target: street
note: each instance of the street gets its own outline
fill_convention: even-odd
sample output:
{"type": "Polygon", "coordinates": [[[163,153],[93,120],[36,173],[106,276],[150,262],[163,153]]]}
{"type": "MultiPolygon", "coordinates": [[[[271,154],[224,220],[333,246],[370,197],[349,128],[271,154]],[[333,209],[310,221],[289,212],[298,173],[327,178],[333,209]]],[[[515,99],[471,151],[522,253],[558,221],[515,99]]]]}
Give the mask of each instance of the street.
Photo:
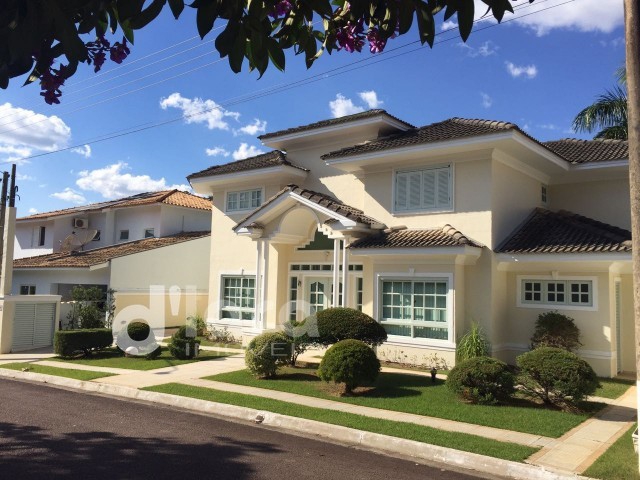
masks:
{"type": "Polygon", "coordinates": [[[357,449],[286,434],[256,425],[232,423],[211,417],[163,407],[70,391],[29,383],[0,379],[0,479],[66,478],[117,479],[177,478],[192,479],[273,479],[277,478],[302,479],[394,479],[416,479],[469,480],[477,477],[357,449]]]}

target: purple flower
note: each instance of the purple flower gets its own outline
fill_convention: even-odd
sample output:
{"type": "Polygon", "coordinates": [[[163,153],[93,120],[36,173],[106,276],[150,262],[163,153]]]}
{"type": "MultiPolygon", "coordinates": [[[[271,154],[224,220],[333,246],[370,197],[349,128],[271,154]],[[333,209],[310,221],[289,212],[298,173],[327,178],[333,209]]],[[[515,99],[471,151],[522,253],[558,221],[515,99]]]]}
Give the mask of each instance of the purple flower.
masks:
{"type": "Polygon", "coordinates": [[[381,37],[379,31],[375,26],[368,31],[367,35],[367,39],[369,43],[370,52],[375,54],[376,53],[381,53],[384,49],[386,45],[387,40],[381,37]]]}
{"type": "Polygon", "coordinates": [[[59,98],[62,94],[60,87],[63,86],[66,78],[66,66],[61,64],[57,70],[52,67],[52,65],[40,76],[40,84],[42,91],[40,95],[44,97],[45,102],[50,105],[55,103],[56,104],[60,103],[59,98]]]}
{"type": "Polygon", "coordinates": [[[346,26],[339,28],[336,34],[336,39],[339,45],[338,50],[344,49],[351,53],[355,51],[361,52],[364,43],[363,24],[363,20],[360,20],[354,24],[348,22],[346,26]]]}
{"type": "Polygon", "coordinates": [[[123,37],[122,42],[123,43],[117,42],[110,48],[110,59],[116,63],[121,64],[123,60],[127,58],[130,53],[130,49],[128,48],[126,39],[127,38],[123,37]]]}
{"type": "Polygon", "coordinates": [[[281,0],[275,4],[273,10],[268,15],[274,18],[277,18],[285,16],[290,12],[293,7],[289,0],[281,0]]]}
{"type": "Polygon", "coordinates": [[[90,65],[93,61],[94,67],[94,72],[97,73],[102,67],[106,59],[106,53],[110,48],[110,42],[102,36],[101,37],[97,37],[95,41],[91,42],[87,42],[85,45],[89,56],[88,62],[90,65]]]}

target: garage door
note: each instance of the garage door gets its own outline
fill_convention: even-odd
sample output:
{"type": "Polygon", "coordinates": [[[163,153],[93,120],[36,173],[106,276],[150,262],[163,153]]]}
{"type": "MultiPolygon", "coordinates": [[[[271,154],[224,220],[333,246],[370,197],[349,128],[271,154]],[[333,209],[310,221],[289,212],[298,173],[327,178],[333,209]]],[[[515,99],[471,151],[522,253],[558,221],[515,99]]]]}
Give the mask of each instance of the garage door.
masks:
{"type": "Polygon", "coordinates": [[[13,328],[13,338],[12,351],[17,351],[26,350],[50,346],[53,344],[53,338],[56,307],[56,303],[18,303],[15,307],[15,312],[13,328]]]}

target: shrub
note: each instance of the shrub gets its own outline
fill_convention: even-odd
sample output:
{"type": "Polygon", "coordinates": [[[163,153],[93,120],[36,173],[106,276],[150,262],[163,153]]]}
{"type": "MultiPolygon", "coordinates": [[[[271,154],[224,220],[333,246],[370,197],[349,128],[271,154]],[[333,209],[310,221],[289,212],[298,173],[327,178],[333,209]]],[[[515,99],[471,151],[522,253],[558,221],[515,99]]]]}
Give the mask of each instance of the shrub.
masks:
{"type": "Polygon", "coordinates": [[[541,347],[517,357],[517,364],[521,371],[520,383],[524,392],[531,396],[539,398],[545,403],[562,407],[572,406],[586,397],[594,393],[599,384],[596,374],[588,363],[573,353],[563,349],[551,347],[541,347]]]}
{"type": "Polygon", "coordinates": [[[147,340],[151,331],[150,327],[147,323],[141,322],[132,322],[127,325],[127,332],[130,338],[135,341],[141,342],[147,340]]]}
{"type": "Polygon", "coordinates": [[[74,329],[78,328],[87,329],[105,328],[105,321],[109,312],[106,310],[109,306],[105,304],[106,300],[106,295],[104,291],[98,287],[87,287],[77,286],[72,288],[71,297],[73,301],[71,310],[67,316],[70,328],[74,329]]]}
{"type": "Polygon", "coordinates": [[[222,344],[227,344],[240,343],[240,340],[236,339],[231,332],[229,332],[226,326],[225,327],[218,329],[214,327],[207,331],[207,339],[210,341],[222,344]]]}
{"type": "Polygon", "coordinates": [[[470,330],[461,337],[456,347],[456,361],[459,362],[476,357],[485,357],[490,355],[491,345],[483,330],[477,322],[472,322],[470,330]]]}
{"type": "Polygon", "coordinates": [[[145,357],[148,360],[152,360],[157,358],[161,355],[163,350],[161,345],[157,345],[157,348],[146,354],[145,357]]]}
{"type": "Polygon", "coordinates": [[[344,394],[350,394],[353,390],[364,382],[371,382],[375,381],[379,373],[380,367],[380,363],[374,351],[370,347],[360,340],[348,339],[338,342],[329,348],[325,354],[321,362],[318,370],[318,374],[321,379],[325,381],[331,381],[344,384],[344,394]]]}
{"type": "Polygon", "coordinates": [[[203,336],[206,334],[207,328],[206,322],[200,314],[195,314],[187,317],[187,324],[191,327],[195,329],[197,336],[203,336]]]}
{"type": "Polygon", "coordinates": [[[537,319],[533,336],[531,339],[531,348],[534,349],[541,347],[552,347],[561,348],[570,351],[575,351],[583,344],[579,341],[580,335],[579,329],[575,324],[573,318],[553,311],[549,311],[539,315],[537,319]]]}
{"type": "Polygon", "coordinates": [[[315,344],[326,347],[346,339],[355,339],[363,342],[370,346],[378,346],[387,340],[387,334],[383,327],[371,317],[355,309],[335,307],[320,311],[300,322],[299,326],[308,329],[308,334],[315,344]],[[315,320],[317,329],[311,324],[315,320]]]}
{"type": "Polygon", "coordinates": [[[173,335],[168,346],[172,356],[178,359],[190,359],[196,357],[196,344],[200,344],[200,340],[196,339],[196,330],[188,326],[181,326],[173,335]]]}
{"type": "Polygon", "coordinates": [[[268,378],[275,377],[278,367],[288,363],[291,356],[291,341],[287,336],[280,332],[266,332],[254,337],[249,343],[245,355],[245,363],[250,372],[257,377],[268,378]]]}
{"type": "Polygon", "coordinates": [[[295,366],[298,356],[306,351],[311,346],[315,344],[315,339],[310,337],[306,330],[304,322],[289,321],[283,324],[283,332],[289,339],[292,345],[290,361],[290,365],[295,366]]]}
{"type": "MultiPolygon", "coordinates": [[[[144,322],[131,322],[120,331],[123,332],[126,327],[128,336],[133,341],[143,343],[140,347],[136,345],[139,357],[143,355],[147,358],[156,358],[162,352],[156,352],[159,348],[154,335],[149,325],[144,322]]],[[[126,349],[127,341],[118,341],[117,339],[116,347],[118,351],[124,353],[122,346],[126,349]]],[[[117,335],[120,337],[121,333],[117,335]]]]}
{"type": "Polygon", "coordinates": [[[65,357],[73,356],[82,353],[85,355],[90,355],[91,351],[106,348],[112,345],[113,341],[113,335],[111,329],[80,329],[74,330],[56,331],[54,337],[54,352],[59,355],[65,357]]]}
{"type": "Polygon", "coordinates": [[[493,358],[486,357],[476,357],[465,360],[458,364],[449,372],[446,382],[447,387],[458,396],[473,403],[484,404],[493,404],[507,399],[514,392],[514,377],[505,363],[493,358]]]}

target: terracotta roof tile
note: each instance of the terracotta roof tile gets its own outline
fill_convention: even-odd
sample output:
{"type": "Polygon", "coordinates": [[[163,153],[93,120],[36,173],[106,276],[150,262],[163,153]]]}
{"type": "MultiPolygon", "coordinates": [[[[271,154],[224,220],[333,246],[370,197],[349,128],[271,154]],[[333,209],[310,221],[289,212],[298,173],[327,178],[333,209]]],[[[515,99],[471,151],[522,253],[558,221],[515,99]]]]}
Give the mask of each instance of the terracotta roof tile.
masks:
{"type": "Polygon", "coordinates": [[[584,140],[568,138],[554,141],[544,142],[545,146],[564,158],[568,161],[575,164],[626,159],[628,158],[628,142],[624,140],[612,140],[604,139],[584,140]]]}
{"type": "Polygon", "coordinates": [[[444,227],[435,229],[392,229],[386,230],[377,235],[373,235],[357,240],[348,247],[352,249],[369,248],[418,248],[441,247],[451,247],[468,245],[475,247],[482,247],[482,245],[470,239],[452,226],[447,224],[444,227]]]}
{"type": "Polygon", "coordinates": [[[59,216],[77,214],[84,214],[99,211],[105,209],[111,209],[133,207],[158,203],[178,206],[203,210],[211,210],[211,203],[208,199],[175,189],[156,192],[148,192],[119,199],[109,201],[90,204],[82,206],[65,209],[39,213],[20,218],[17,220],[24,220],[45,219],[59,216]]]}
{"type": "Polygon", "coordinates": [[[566,211],[554,212],[537,207],[525,221],[496,251],[503,253],[556,253],[631,252],[631,233],[626,230],[566,211]]]}
{"type": "Polygon", "coordinates": [[[293,184],[289,184],[279,192],[264,203],[260,207],[240,221],[233,229],[236,230],[242,224],[280,197],[284,194],[289,193],[294,193],[330,210],[340,215],[356,222],[366,224],[371,226],[378,225],[382,225],[382,223],[370,217],[365,215],[363,211],[345,204],[334,198],[328,195],[303,188],[293,184]]]}
{"type": "Polygon", "coordinates": [[[13,265],[15,269],[24,268],[86,268],[106,262],[112,259],[147,251],[176,244],[210,235],[210,232],[187,232],[165,237],[144,239],[91,250],[71,252],[61,252],[14,260],[13,265]]]}
{"type": "Polygon", "coordinates": [[[301,126],[294,127],[274,132],[267,133],[257,137],[262,140],[280,136],[332,126],[339,125],[378,116],[385,116],[404,124],[411,129],[414,126],[396,117],[391,115],[382,109],[374,109],[354,114],[331,119],[327,119],[317,122],[301,126]]]}
{"type": "Polygon", "coordinates": [[[283,165],[299,169],[305,171],[309,170],[289,162],[286,157],[286,153],[276,150],[270,152],[245,159],[240,160],[220,165],[213,166],[199,172],[193,173],[186,178],[189,180],[196,178],[227,174],[258,169],[266,168],[283,165]]]}

